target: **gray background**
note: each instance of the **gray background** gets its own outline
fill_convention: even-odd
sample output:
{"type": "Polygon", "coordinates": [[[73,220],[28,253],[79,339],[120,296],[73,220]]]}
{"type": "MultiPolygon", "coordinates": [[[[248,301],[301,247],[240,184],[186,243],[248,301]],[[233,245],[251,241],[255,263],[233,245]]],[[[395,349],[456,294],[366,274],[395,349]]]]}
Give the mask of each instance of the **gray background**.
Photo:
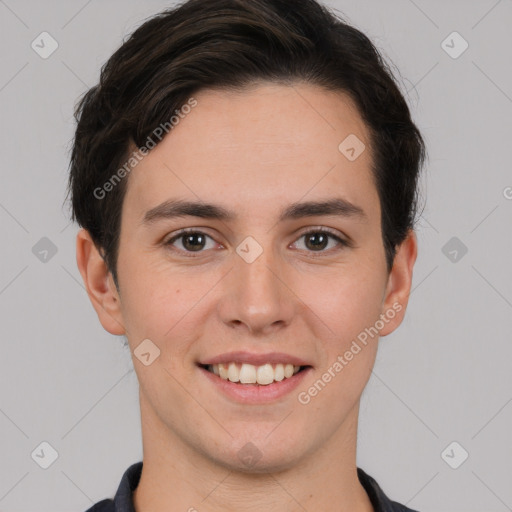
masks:
{"type": "MultiPolygon", "coordinates": [[[[512,176],[510,158],[512,126],[512,1],[342,0],[328,2],[368,35],[399,69],[412,112],[427,141],[430,157],[421,183],[427,202],[418,229],[420,254],[414,272],[414,287],[405,321],[395,333],[382,339],[373,375],[362,398],[357,464],[374,477],[390,497],[420,511],[512,511],[512,379],[510,370],[512,354],[512,275],[511,264],[512,176]],[[441,43],[456,30],[470,45],[457,59],[448,55],[441,43]],[[457,470],[447,465],[460,463],[463,449],[470,455],[457,470]],[[455,440],[458,444],[453,451],[443,452],[455,440]]],[[[149,16],[173,3],[162,1],[52,1],[0,0],[0,126],[1,156],[0,221],[2,245],[0,272],[1,350],[0,393],[0,511],[82,511],[101,499],[112,496],[126,467],[142,458],[137,383],[129,353],[121,341],[103,330],[85,292],[75,261],[75,225],[70,224],[64,200],[70,143],[73,133],[72,107],[81,93],[97,82],[100,67],[127,34],[149,16]],[[42,31],[48,31],[60,46],[44,60],[30,46],[42,31]],[[49,469],[42,469],[30,455],[46,440],[59,454],[49,469]],[[43,236],[51,240],[58,252],[41,255],[43,236]]],[[[461,40],[447,39],[452,52],[460,50],[461,40]]]]}

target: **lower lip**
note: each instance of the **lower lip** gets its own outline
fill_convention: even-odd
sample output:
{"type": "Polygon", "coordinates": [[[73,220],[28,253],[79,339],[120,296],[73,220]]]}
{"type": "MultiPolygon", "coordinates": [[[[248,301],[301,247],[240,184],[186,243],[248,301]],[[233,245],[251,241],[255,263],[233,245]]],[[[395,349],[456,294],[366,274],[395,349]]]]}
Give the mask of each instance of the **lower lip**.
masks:
{"type": "Polygon", "coordinates": [[[234,383],[228,380],[223,379],[211,372],[201,367],[198,367],[214,386],[230,398],[245,404],[260,404],[272,402],[281,398],[295,390],[312,368],[308,367],[289,378],[286,378],[281,381],[266,385],[234,383]]]}

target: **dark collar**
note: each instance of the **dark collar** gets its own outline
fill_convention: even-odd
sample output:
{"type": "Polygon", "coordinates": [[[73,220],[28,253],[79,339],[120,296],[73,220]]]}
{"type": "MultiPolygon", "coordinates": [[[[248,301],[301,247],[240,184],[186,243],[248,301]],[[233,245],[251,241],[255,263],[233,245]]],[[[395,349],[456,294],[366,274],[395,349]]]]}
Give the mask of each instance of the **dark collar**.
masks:
{"type": "MultiPolygon", "coordinates": [[[[103,500],[95,505],[86,512],[135,512],[132,497],[132,493],[137,486],[139,482],[142,470],[143,462],[137,462],[130,466],[124,473],[114,499],[103,500]]],[[[389,499],[384,493],[375,480],[360,468],[357,468],[358,477],[361,483],[368,495],[375,512],[417,512],[389,499]]]]}

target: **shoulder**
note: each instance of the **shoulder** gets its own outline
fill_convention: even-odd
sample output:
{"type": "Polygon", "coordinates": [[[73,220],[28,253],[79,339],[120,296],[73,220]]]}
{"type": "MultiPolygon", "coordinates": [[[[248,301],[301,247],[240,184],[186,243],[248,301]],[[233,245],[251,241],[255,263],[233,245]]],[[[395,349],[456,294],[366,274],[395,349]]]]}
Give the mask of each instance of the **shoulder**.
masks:
{"type": "Polygon", "coordinates": [[[132,494],[133,490],[137,487],[140,479],[143,463],[141,461],[131,465],[124,473],[122,477],[116,493],[113,499],[103,499],[84,512],[135,512],[133,507],[132,494]]]}
{"type": "Polygon", "coordinates": [[[114,505],[114,501],[111,499],[105,499],[99,502],[98,502],[84,512],[114,512],[115,510],[114,505]]]}
{"type": "Polygon", "coordinates": [[[375,512],[418,512],[388,498],[376,481],[376,480],[369,475],[360,468],[357,468],[358,477],[362,485],[365,489],[369,497],[375,512]]]}

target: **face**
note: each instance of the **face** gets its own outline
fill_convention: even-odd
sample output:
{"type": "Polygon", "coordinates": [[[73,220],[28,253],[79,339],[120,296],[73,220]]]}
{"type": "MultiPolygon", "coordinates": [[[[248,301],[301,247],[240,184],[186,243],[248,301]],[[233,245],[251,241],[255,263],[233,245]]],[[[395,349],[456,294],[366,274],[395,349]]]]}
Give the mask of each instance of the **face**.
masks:
{"type": "Polygon", "coordinates": [[[290,467],[315,455],[329,439],[344,443],[356,424],[359,400],[375,361],[378,337],[395,330],[404,315],[416,252],[412,235],[397,254],[394,269],[388,275],[381,232],[380,203],[371,170],[372,155],[367,129],[348,97],[305,84],[291,86],[262,84],[241,92],[203,91],[194,96],[198,105],[131,171],[123,206],[118,265],[119,295],[109,278],[104,287],[96,286],[86,270],[95,268],[96,282],[101,281],[100,259],[95,267],[79,255],[79,265],[103,326],[113,334],[126,334],[133,354],[144,340],[147,366],[134,354],[133,362],[139,380],[142,414],[168,439],[221,466],[244,469],[252,455],[253,470],[273,471],[290,467]],[[232,370],[227,381],[201,366],[217,361],[254,363],[241,371],[251,381],[255,368],[261,378],[279,378],[264,363],[301,366],[300,372],[267,385],[234,383],[236,371],[232,370]],[[355,160],[338,148],[351,133],[367,146],[355,160]],[[177,201],[214,205],[210,208],[177,208],[177,201]]]}

